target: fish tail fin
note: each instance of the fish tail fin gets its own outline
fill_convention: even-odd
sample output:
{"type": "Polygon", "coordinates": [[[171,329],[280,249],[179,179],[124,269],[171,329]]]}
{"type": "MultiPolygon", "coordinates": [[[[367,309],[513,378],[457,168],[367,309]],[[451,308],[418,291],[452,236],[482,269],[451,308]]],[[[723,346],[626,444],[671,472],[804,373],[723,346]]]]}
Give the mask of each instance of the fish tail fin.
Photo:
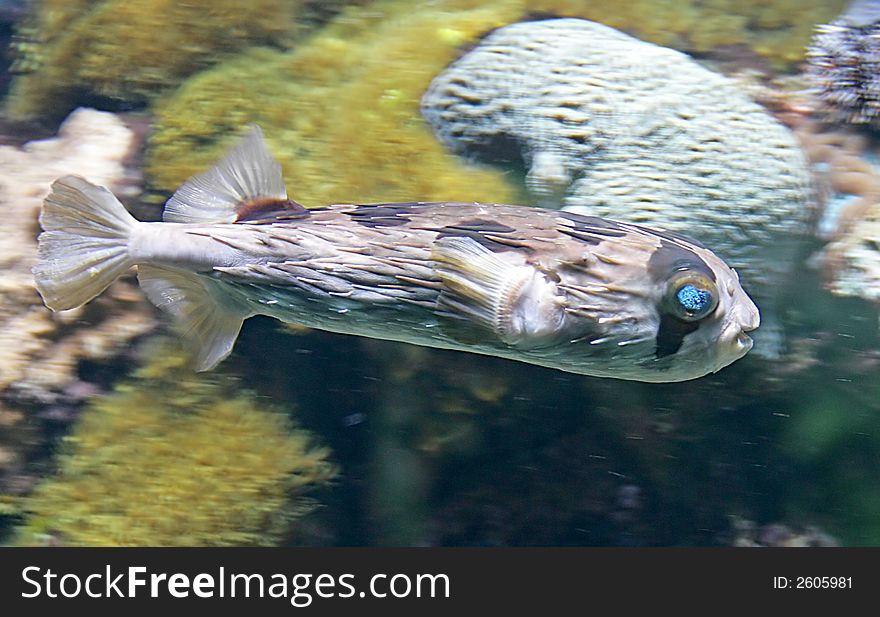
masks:
{"type": "Polygon", "coordinates": [[[53,183],[51,192],[44,200],[40,221],[43,230],[38,239],[39,260],[33,270],[36,286],[46,306],[53,310],[71,309],[84,304],[98,295],[133,265],[128,253],[128,239],[137,221],[108,189],[95,185],[80,177],[71,175],[60,178],[53,183]]]}

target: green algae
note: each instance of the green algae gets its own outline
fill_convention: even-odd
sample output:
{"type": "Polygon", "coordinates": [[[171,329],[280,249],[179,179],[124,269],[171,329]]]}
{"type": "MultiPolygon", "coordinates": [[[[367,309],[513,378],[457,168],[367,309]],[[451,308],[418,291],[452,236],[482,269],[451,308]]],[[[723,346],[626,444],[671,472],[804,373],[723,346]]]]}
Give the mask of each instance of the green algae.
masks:
{"type": "Polygon", "coordinates": [[[304,3],[299,0],[253,0],[244,11],[242,4],[233,0],[194,0],[186,2],[162,0],[38,0],[30,19],[19,29],[17,71],[21,73],[12,83],[7,109],[10,116],[17,119],[40,117],[58,119],[78,104],[97,102],[95,97],[128,104],[141,104],[200,70],[250,45],[282,45],[296,33],[298,23],[296,14],[304,3]]]}
{"type": "Polygon", "coordinates": [[[623,30],[655,44],[669,46],[689,52],[706,53],[721,47],[738,45],[752,50],[778,67],[790,66],[804,58],[804,49],[813,33],[816,24],[826,23],[838,15],[848,4],[846,0],[730,0],[526,0],[528,10],[551,14],[586,18],[623,30]]]}
{"type": "Polygon", "coordinates": [[[469,39],[500,23],[492,10],[478,8],[448,15],[430,9],[394,17],[383,11],[348,10],[332,25],[291,53],[259,49],[191,79],[175,95],[155,106],[156,124],[147,153],[146,172],[153,187],[165,193],[218,158],[248,122],[262,125],[271,150],[282,162],[291,195],[309,207],[338,201],[427,200],[452,200],[513,201],[516,193],[502,173],[462,163],[442,149],[419,116],[419,98],[432,77],[457,54],[456,41],[469,39]]]}
{"type": "Polygon", "coordinates": [[[17,545],[47,544],[117,546],[182,546],[275,545],[287,538],[293,524],[316,506],[307,493],[331,480],[336,472],[326,449],[313,446],[310,434],[293,426],[288,417],[256,400],[253,395],[221,386],[219,382],[189,373],[184,355],[163,349],[130,380],[117,387],[113,393],[89,404],[71,435],[65,438],[56,475],[42,482],[20,504],[28,519],[18,532],[17,545]]]}
{"type": "MultiPolygon", "coordinates": [[[[302,31],[333,16],[347,5],[369,5],[360,15],[397,18],[412,11],[408,3],[381,1],[254,0],[243,10],[241,3],[228,0],[180,2],[169,0],[38,0],[20,33],[22,39],[17,45],[19,69],[29,73],[17,87],[15,110],[37,112],[38,96],[80,86],[100,94],[128,99],[147,96],[244,47],[255,44],[277,44],[289,41],[302,31]]],[[[769,3],[758,0],[718,0],[682,2],[678,0],[501,0],[490,2],[447,0],[424,6],[423,11],[447,18],[454,12],[483,8],[507,23],[531,15],[562,15],[591,19],[635,33],[655,43],[680,46],[703,53],[721,45],[745,44],[777,63],[799,61],[815,24],[830,21],[847,3],[841,0],[779,0],[769,3]]],[[[447,32],[458,38],[454,25],[447,32]]]]}
{"type": "Polygon", "coordinates": [[[527,11],[589,19],[620,29],[655,44],[669,46],[689,52],[706,53],[721,47],[738,45],[750,49],[781,69],[803,59],[805,48],[817,24],[826,23],[838,15],[848,4],[847,0],[715,0],[525,0],[527,11]]]}

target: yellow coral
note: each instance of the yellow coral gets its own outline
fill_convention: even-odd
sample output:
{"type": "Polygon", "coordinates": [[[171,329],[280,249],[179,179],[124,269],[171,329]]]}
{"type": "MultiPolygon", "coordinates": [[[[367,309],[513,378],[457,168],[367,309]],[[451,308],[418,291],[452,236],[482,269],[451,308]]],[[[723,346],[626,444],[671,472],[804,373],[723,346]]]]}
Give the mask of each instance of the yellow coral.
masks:
{"type": "Polygon", "coordinates": [[[82,96],[97,96],[137,103],[143,102],[163,89],[177,84],[191,74],[248,45],[280,43],[294,26],[293,16],[302,0],[254,0],[245,7],[236,0],[80,0],[39,0],[32,19],[24,28],[24,34],[37,40],[20,47],[21,59],[17,67],[29,71],[14,79],[7,111],[15,118],[24,118],[44,115],[60,117],[82,100],[82,96]]]}
{"type": "Polygon", "coordinates": [[[254,50],[189,80],[175,95],[156,106],[156,125],[146,159],[150,185],[164,195],[217,159],[249,121],[261,124],[276,155],[282,160],[291,194],[306,205],[317,206],[336,201],[439,200],[521,201],[524,197],[503,173],[460,161],[445,153],[421,121],[417,102],[433,76],[458,56],[463,45],[474,41],[488,30],[537,14],[585,17],[630,31],[653,42],[702,51],[721,45],[743,43],[759,47],[769,58],[781,62],[799,59],[813,24],[831,19],[844,0],[799,2],[797,12],[784,0],[768,5],[755,1],[714,0],[705,2],[681,2],[677,0],[501,0],[439,0],[417,8],[398,0],[383,0],[361,7],[349,7],[332,23],[292,52],[254,50]]]}
{"type": "Polygon", "coordinates": [[[334,24],[291,54],[259,49],[191,80],[173,97],[156,108],[157,125],[150,142],[147,170],[152,185],[166,192],[219,157],[245,124],[255,121],[263,126],[272,150],[282,161],[291,195],[307,205],[320,206],[334,201],[451,200],[515,201],[515,191],[500,172],[465,164],[443,150],[418,115],[419,98],[433,76],[456,56],[458,41],[475,39],[480,33],[504,23],[495,10],[479,8],[452,13],[426,9],[414,13],[397,8],[397,16],[390,12],[394,5],[389,3],[389,11],[350,9],[334,24]]]}
{"type": "Polygon", "coordinates": [[[255,403],[252,394],[230,394],[214,380],[197,377],[186,370],[184,355],[163,351],[112,394],[89,405],[60,456],[58,475],[41,483],[22,505],[30,518],[19,534],[19,544],[33,544],[49,538],[67,545],[274,545],[284,538],[292,519],[307,512],[313,503],[303,495],[313,487],[327,482],[335,474],[326,450],[310,446],[310,436],[301,429],[292,430],[288,417],[255,403]]]}
{"type": "Polygon", "coordinates": [[[591,19],[633,34],[646,41],[694,52],[708,52],[720,46],[741,44],[751,48],[780,68],[803,59],[804,51],[816,24],[827,23],[840,13],[848,4],[847,0],[703,0],[524,0],[527,11],[591,19]]]}
{"type": "MultiPolygon", "coordinates": [[[[342,2],[319,3],[312,0],[253,0],[245,9],[235,0],[39,0],[32,19],[21,30],[17,68],[27,72],[14,80],[8,110],[13,117],[58,116],[69,111],[83,94],[140,103],[237,50],[257,44],[282,44],[305,27],[339,10],[342,2]]],[[[746,44],[779,66],[800,60],[815,24],[829,21],[843,9],[847,0],[613,0],[444,0],[419,4],[418,10],[402,0],[354,0],[348,9],[335,33],[353,35],[356,40],[342,38],[332,45],[333,34],[318,40],[315,47],[331,54],[310,67],[331,69],[360,60],[360,53],[388,58],[417,48],[418,53],[405,63],[408,69],[432,69],[450,59],[447,51],[481,33],[471,31],[471,26],[495,27],[538,14],[584,17],[624,30],[651,42],[703,53],[721,45],[746,44]],[[427,40],[417,22],[435,21],[435,30],[427,40]],[[457,23],[465,13],[477,19],[461,26],[457,23]]],[[[416,75],[398,74],[397,78],[412,79],[416,75]]]]}

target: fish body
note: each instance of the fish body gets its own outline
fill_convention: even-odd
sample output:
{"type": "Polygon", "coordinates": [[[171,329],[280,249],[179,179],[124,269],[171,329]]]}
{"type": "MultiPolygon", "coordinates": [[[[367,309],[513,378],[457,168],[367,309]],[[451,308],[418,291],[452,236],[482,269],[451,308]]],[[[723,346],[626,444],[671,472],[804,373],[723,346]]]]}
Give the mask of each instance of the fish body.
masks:
{"type": "Polygon", "coordinates": [[[339,204],[308,210],[288,199],[278,163],[273,160],[256,128],[216,167],[184,184],[167,203],[163,222],[137,222],[108,191],[74,175],[57,180],[43,207],[39,262],[34,271],[37,287],[50,309],[66,309],[85,303],[134,264],[142,287],[151,302],[173,314],[196,345],[196,367],[209,370],[230,353],[244,319],[259,314],[323,330],[504,357],[580,374],[655,382],[681,381],[719,370],[745,354],[752,344],[745,332],[758,327],[759,312],[740,286],[735,272],[706,248],[681,236],[595,217],[522,206],[470,203],[339,204]]]}

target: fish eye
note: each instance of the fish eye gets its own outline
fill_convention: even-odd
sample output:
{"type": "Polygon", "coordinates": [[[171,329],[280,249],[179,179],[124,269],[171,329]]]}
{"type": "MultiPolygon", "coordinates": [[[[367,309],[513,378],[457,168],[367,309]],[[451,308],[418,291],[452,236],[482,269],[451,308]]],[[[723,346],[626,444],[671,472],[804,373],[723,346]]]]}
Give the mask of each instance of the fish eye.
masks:
{"type": "Polygon", "coordinates": [[[715,283],[703,275],[684,272],[671,281],[668,290],[666,300],[666,307],[672,315],[683,321],[692,322],[700,320],[712,313],[718,307],[718,292],[715,283]]]}

